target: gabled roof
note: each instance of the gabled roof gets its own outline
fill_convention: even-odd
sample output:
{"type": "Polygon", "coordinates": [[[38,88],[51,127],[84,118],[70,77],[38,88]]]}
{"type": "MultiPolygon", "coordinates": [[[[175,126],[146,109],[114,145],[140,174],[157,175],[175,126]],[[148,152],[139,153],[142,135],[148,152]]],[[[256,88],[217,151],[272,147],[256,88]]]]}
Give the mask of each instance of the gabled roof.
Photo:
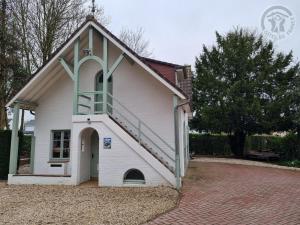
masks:
{"type": "Polygon", "coordinates": [[[160,73],[167,79],[173,83],[173,85],[176,85],[176,78],[175,76],[176,70],[185,68],[184,67],[184,66],[179,65],[161,61],[154,59],[147,58],[143,57],[143,61],[148,65],[150,66],[160,73]]]}
{"type": "Polygon", "coordinates": [[[132,59],[136,62],[161,82],[175,94],[182,99],[188,99],[187,95],[176,85],[172,77],[167,73],[166,73],[154,65],[159,63],[166,65],[170,67],[182,67],[182,66],[170,63],[160,61],[152,59],[146,58],[140,56],[131,49],[123,42],[114,35],[96,20],[95,20],[93,16],[88,16],[85,22],[81,24],[65,42],[57,49],[53,52],[49,58],[31,77],[26,85],[7,103],[6,108],[12,105],[14,101],[16,101],[21,93],[26,90],[37,77],[44,72],[47,67],[61,55],[66,48],[70,46],[73,42],[87,27],[91,25],[109,40],[122,50],[132,59]]]}

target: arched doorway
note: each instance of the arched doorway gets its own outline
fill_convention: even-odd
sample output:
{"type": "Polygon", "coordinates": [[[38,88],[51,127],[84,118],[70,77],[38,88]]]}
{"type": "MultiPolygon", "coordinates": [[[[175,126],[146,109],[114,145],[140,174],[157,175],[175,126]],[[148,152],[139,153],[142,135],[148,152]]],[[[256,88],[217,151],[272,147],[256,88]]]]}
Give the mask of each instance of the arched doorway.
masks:
{"type": "Polygon", "coordinates": [[[90,180],[97,180],[99,175],[99,136],[97,131],[93,128],[86,128],[81,132],[80,139],[80,183],[90,180]]]}

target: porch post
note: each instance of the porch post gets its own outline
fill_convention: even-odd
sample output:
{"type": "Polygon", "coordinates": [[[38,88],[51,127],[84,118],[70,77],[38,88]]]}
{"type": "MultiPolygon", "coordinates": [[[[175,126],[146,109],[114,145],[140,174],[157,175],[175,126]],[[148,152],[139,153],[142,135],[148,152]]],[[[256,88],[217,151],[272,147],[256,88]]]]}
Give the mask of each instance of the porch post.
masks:
{"type": "Polygon", "coordinates": [[[78,65],[79,59],[79,43],[80,39],[79,38],[75,41],[74,48],[74,85],[73,108],[73,114],[76,115],[78,114],[78,98],[79,80],[79,69],[78,65]]]}
{"type": "Polygon", "coordinates": [[[104,114],[107,113],[107,94],[108,76],[108,45],[107,38],[103,36],[103,70],[103,112],[104,114]]]}
{"type": "Polygon", "coordinates": [[[16,174],[17,170],[18,149],[19,141],[18,135],[19,121],[19,114],[20,104],[16,102],[14,105],[13,114],[13,121],[11,139],[10,155],[9,174],[16,174]]]}
{"type": "Polygon", "coordinates": [[[176,184],[176,188],[179,189],[180,189],[181,185],[180,174],[180,165],[179,148],[179,134],[178,117],[178,99],[176,95],[174,95],[173,98],[173,102],[174,118],[174,122],[175,140],[175,168],[176,184]]]}
{"type": "Polygon", "coordinates": [[[31,137],[31,145],[30,160],[30,168],[32,175],[34,172],[34,164],[35,148],[35,137],[33,134],[31,137]]]}

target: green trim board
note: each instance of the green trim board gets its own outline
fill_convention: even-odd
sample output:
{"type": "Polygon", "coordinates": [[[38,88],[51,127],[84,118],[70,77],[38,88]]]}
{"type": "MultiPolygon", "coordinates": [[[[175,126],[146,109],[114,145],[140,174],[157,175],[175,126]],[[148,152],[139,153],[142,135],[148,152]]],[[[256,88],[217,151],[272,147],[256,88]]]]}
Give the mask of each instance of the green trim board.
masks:
{"type": "Polygon", "coordinates": [[[30,169],[31,173],[34,173],[34,168],[35,152],[35,137],[33,134],[31,137],[31,145],[30,160],[30,169]]]}
{"type": "Polygon", "coordinates": [[[69,65],[68,64],[63,58],[60,58],[59,61],[66,71],[67,73],[74,82],[74,75],[73,73],[74,69],[69,65]]]}
{"type": "Polygon", "coordinates": [[[179,189],[180,189],[181,185],[180,176],[180,164],[179,147],[179,127],[178,122],[179,124],[178,117],[178,98],[175,94],[173,97],[173,102],[174,118],[174,122],[175,140],[175,168],[176,184],[176,188],[179,189]]]}
{"type": "Polygon", "coordinates": [[[91,56],[92,54],[93,56],[93,30],[92,25],[89,29],[89,40],[88,44],[91,56]]]}
{"type": "Polygon", "coordinates": [[[78,66],[79,58],[79,54],[80,40],[79,38],[75,41],[74,48],[74,85],[73,102],[73,114],[76,115],[77,115],[78,111],[78,107],[77,105],[78,101],[78,97],[79,81],[79,64],[78,66]]]}
{"type": "Polygon", "coordinates": [[[108,41],[106,37],[103,37],[103,70],[103,111],[106,115],[107,109],[107,83],[108,65],[108,41]]]}
{"type": "Polygon", "coordinates": [[[122,53],[117,59],[111,67],[107,75],[107,79],[109,78],[119,65],[122,61],[124,58],[124,53],[122,53]]]}
{"type": "MultiPolygon", "coordinates": [[[[79,113],[79,96],[80,98],[79,89],[79,84],[80,68],[82,64],[89,60],[93,60],[97,62],[102,68],[103,74],[103,81],[102,88],[103,94],[102,98],[103,106],[102,105],[103,110],[100,110],[104,113],[107,113],[107,105],[108,99],[107,94],[112,88],[112,82],[108,82],[113,73],[121,63],[126,56],[124,52],[120,55],[109,69],[108,66],[108,39],[102,35],[102,42],[103,46],[102,59],[99,57],[93,54],[93,47],[94,41],[93,32],[94,30],[92,26],[88,29],[88,47],[90,51],[89,54],[80,59],[80,37],[78,37],[74,43],[74,68],[68,64],[65,59],[61,57],[59,60],[61,64],[64,68],[67,73],[74,82],[73,105],[73,114],[76,115],[79,113]]],[[[98,98],[97,102],[100,102],[98,98]]]]}

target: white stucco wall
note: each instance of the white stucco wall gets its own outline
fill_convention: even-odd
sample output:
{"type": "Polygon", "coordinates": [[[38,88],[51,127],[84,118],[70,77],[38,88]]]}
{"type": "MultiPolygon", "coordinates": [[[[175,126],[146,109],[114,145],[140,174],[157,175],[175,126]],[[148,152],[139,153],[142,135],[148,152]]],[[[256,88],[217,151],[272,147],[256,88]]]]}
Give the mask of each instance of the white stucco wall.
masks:
{"type": "Polygon", "coordinates": [[[124,186],[123,181],[123,177],[127,170],[134,168],[139,170],[144,174],[146,183],[145,186],[170,185],[174,185],[175,181],[174,174],[168,171],[168,169],[164,167],[145,150],[138,145],[132,138],[110,119],[106,116],[73,116],[73,133],[72,137],[78,141],[72,143],[72,155],[73,163],[72,178],[75,184],[83,181],[88,169],[83,159],[86,155],[80,149],[80,143],[79,138],[80,134],[88,128],[93,128],[98,132],[99,138],[99,186],[124,186]],[[111,149],[103,149],[103,138],[107,137],[112,138],[112,142],[111,149]],[[89,125],[86,121],[86,117],[89,117],[91,122],[89,125]],[[78,172],[78,176],[75,174],[78,172]]]}
{"type": "MultiPolygon", "coordinates": [[[[174,133],[173,100],[173,93],[143,69],[137,63],[131,64],[125,58],[113,74],[113,95],[123,104],[133,112],[173,148],[175,144],[174,133]]],[[[50,138],[51,130],[70,129],[73,138],[72,120],[73,83],[68,74],[64,74],[57,82],[38,99],[38,106],[36,110],[36,118],[35,134],[36,138],[34,174],[63,174],[63,169],[51,168],[49,163],[51,142],[50,138]]],[[[110,185],[117,186],[121,184],[120,175],[123,175],[130,166],[145,171],[146,180],[152,185],[165,183],[165,179],[154,173],[155,169],[149,167],[145,160],[134,154],[122,140],[114,134],[109,132],[109,129],[102,128],[101,138],[108,134],[112,136],[115,140],[114,151],[105,151],[99,154],[102,161],[102,172],[107,174],[106,176],[102,174],[104,185],[110,185]],[[114,164],[103,164],[103,160],[109,162],[114,160],[114,164]],[[117,166],[121,163],[122,166],[117,166]]],[[[96,74],[102,67],[94,61],[88,61],[81,66],[80,73],[80,91],[94,91],[95,84],[94,83],[96,74]]],[[[119,49],[109,44],[109,65],[111,66],[121,53],[119,49]]],[[[94,53],[98,54],[102,51],[98,41],[95,45],[94,53]]],[[[80,173],[87,173],[83,177],[81,181],[88,179],[88,171],[81,171],[80,173]]],[[[87,156],[81,163],[82,165],[87,164],[87,156]]],[[[160,141],[153,136],[153,140],[160,145],[160,141]]],[[[78,140],[72,140],[72,145],[78,144],[78,140]]],[[[71,165],[68,165],[68,174],[71,174],[71,165]]],[[[142,130],[147,133],[146,129],[142,130]]],[[[73,151],[71,146],[71,152],[73,151]]]]}
{"type": "MultiPolygon", "coordinates": [[[[72,104],[73,84],[70,78],[65,74],[55,83],[53,87],[44,94],[38,101],[38,106],[35,112],[36,113],[35,120],[36,120],[35,129],[34,133],[36,138],[35,149],[35,153],[34,174],[64,174],[64,170],[63,167],[50,167],[49,161],[50,159],[51,134],[51,130],[70,129],[72,128],[72,104]]],[[[70,166],[68,166],[68,174],[70,174],[70,166]]]]}

